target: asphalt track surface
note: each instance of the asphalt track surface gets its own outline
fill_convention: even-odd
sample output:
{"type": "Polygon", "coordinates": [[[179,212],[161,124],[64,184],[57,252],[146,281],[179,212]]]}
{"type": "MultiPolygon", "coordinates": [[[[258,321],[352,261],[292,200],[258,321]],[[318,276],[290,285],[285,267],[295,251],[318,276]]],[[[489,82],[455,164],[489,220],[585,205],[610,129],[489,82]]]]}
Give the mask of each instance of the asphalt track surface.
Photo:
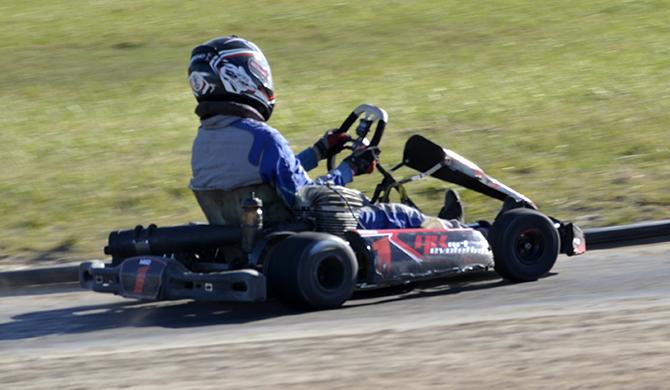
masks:
{"type": "Polygon", "coordinates": [[[338,310],[299,314],[275,302],[259,304],[205,304],[186,301],[160,302],[137,302],[109,295],[80,291],[76,285],[0,292],[0,389],[63,388],[249,388],[474,388],[493,386],[501,388],[666,388],[670,382],[670,256],[670,243],[590,252],[575,258],[560,257],[550,275],[536,282],[509,285],[490,273],[450,280],[446,284],[405,293],[354,299],[338,310]]]}

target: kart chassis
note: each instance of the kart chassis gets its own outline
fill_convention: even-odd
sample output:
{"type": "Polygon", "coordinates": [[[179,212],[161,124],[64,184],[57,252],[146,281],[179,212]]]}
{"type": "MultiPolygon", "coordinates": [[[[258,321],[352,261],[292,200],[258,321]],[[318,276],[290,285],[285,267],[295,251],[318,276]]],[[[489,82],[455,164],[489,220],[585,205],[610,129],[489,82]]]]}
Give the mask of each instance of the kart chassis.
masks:
{"type": "MultiPolygon", "coordinates": [[[[154,225],[111,233],[104,253],[112,255],[112,262],[106,264],[101,261],[85,262],[80,265],[80,285],[86,289],[138,299],[158,300],[169,299],[191,299],[209,301],[262,301],[272,294],[290,290],[284,298],[316,309],[340,306],[354,290],[367,290],[441,278],[448,275],[495,267],[503,276],[519,281],[532,280],[548,270],[521,272],[495,266],[502,255],[517,257],[520,264],[529,258],[533,261],[532,251],[544,250],[542,261],[553,264],[558,253],[546,255],[546,247],[555,242],[557,252],[574,255],[585,252],[584,236],[578,226],[541,215],[530,199],[489,176],[475,164],[454,152],[439,146],[419,135],[414,135],[406,143],[402,162],[388,169],[378,162],[378,169],[382,177],[371,198],[372,203],[389,202],[391,192],[398,192],[401,202],[418,209],[405,190],[405,184],[432,176],[504,201],[503,207],[492,223],[481,221],[464,228],[436,229],[349,230],[339,237],[324,233],[313,233],[314,222],[304,220],[260,232],[241,263],[220,262],[221,248],[239,245],[245,231],[239,226],[189,225],[159,228],[154,225]],[[312,292],[291,286],[303,282],[277,265],[281,261],[288,262],[304,278],[317,280],[312,292]],[[342,269],[355,271],[349,287],[346,281],[329,282],[342,269]],[[392,174],[404,166],[417,170],[418,174],[397,181],[392,174]],[[495,227],[499,220],[504,221],[506,231],[495,227]],[[340,294],[330,301],[321,296],[340,294]],[[341,294],[338,289],[350,289],[349,294],[341,294]],[[533,224],[545,226],[537,229],[533,224]],[[304,297],[311,294],[317,298],[304,297]]],[[[349,149],[378,145],[382,137],[388,117],[385,111],[372,105],[361,105],[349,115],[338,131],[348,131],[358,118],[357,138],[348,145],[349,149]],[[366,138],[375,121],[377,125],[371,142],[366,138]]],[[[335,155],[328,159],[328,167],[335,166],[335,155]]]]}

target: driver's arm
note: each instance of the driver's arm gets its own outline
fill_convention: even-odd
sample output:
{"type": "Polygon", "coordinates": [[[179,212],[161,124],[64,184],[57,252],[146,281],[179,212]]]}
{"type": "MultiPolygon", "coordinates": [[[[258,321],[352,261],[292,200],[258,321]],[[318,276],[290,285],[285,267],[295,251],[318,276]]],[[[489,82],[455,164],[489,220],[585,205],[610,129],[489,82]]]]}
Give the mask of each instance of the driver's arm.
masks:
{"type": "Polygon", "coordinates": [[[297,157],[306,171],[310,171],[317,166],[319,161],[327,158],[340,152],[344,146],[350,139],[349,135],[345,132],[338,132],[335,130],[328,131],[311,146],[302,151],[297,157]]]}
{"type": "Polygon", "coordinates": [[[317,155],[313,147],[308,147],[301,152],[296,156],[305,170],[308,172],[315,168],[318,164],[319,160],[318,161],[317,155]]]}
{"type": "MultiPolygon", "coordinates": [[[[251,152],[259,159],[260,173],[263,180],[274,185],[278,193],[289,206],[293,206],[297,190],[305,185],[330,183],[343,186],[352,181],[354,172],[350,165],[346,162],[342,162],[338,167],[314,181],[310,179],[300,159],[294,154],[285,138],[277,132],[270,136],[261,148],[251,152]]],[[[308,153],[304,151],[301,155],[308,153]]]]}

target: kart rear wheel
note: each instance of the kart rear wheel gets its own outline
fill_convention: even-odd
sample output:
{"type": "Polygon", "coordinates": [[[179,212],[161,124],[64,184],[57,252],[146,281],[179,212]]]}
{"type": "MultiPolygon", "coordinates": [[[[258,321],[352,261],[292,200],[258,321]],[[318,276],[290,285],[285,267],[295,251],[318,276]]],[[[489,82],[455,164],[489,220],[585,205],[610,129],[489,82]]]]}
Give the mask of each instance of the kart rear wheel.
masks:
{"type": "Polygon", "coordinates": [[[489,240],[493,251],[495,263],[495,269],[503,278],[516,282],[533,281],[549,272],[558,257],[560,246],[560,240],[558,232],[551,220],[542,214],[532,209],[519,208],[507,211],[497,218],[492,227],[489,240]]]}
{"type": "Polygon", "coordinates": [[[265,272],[270,294],[277,296],[282,302],[293,306],[315,310],[330,309],[339,307],[352,296],[358,269],[356,258],[352,250],[346,242],[338,237],[326,233],[304,232],[289,237],[277,244],[268,255],[265,266],[265,272]]]}

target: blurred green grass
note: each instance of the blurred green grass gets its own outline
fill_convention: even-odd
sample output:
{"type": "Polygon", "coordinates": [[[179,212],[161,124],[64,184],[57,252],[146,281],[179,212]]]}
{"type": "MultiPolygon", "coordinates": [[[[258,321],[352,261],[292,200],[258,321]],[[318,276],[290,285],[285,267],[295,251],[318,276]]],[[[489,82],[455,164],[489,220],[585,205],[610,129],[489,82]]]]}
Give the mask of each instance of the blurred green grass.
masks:
{"type": "MultiPolygon", "coordinates": [[[[327,129],[335,126],[360,102],[371,102],[387,109],[391,121],[383,143],[383,160],[396,163],[406,137],[419,132],[475,161],[490,174],[533,198],[546,213],[594,226],[670,217],[670,132],[670,24],[669,1],[589,1],[537,2],[525,0],[462,2],[453,0],[340,2],[243,1],[58,1],[0,2],[0,153],[3,163],[0,172],[0,259],[14,257],[75,259],[100,256],[108,231],[151,222],[163,225],[204,219],[186,186],[190,175],[190,146],[198,123],[185,73],[191,47],[214,36],[235,33],[260,44],[273,67],[278,104],[270,124],[281,130],[299,151],[327,129]]],[[[437,211],[445,185],[427,180],[408,188],[426,210],[437,211]]],[[[498,203],[463,191],[469,218],[490,218],[498,203]]],[[[356,186],[370,191],[376,178],[359,179],[356,186]]]]}

